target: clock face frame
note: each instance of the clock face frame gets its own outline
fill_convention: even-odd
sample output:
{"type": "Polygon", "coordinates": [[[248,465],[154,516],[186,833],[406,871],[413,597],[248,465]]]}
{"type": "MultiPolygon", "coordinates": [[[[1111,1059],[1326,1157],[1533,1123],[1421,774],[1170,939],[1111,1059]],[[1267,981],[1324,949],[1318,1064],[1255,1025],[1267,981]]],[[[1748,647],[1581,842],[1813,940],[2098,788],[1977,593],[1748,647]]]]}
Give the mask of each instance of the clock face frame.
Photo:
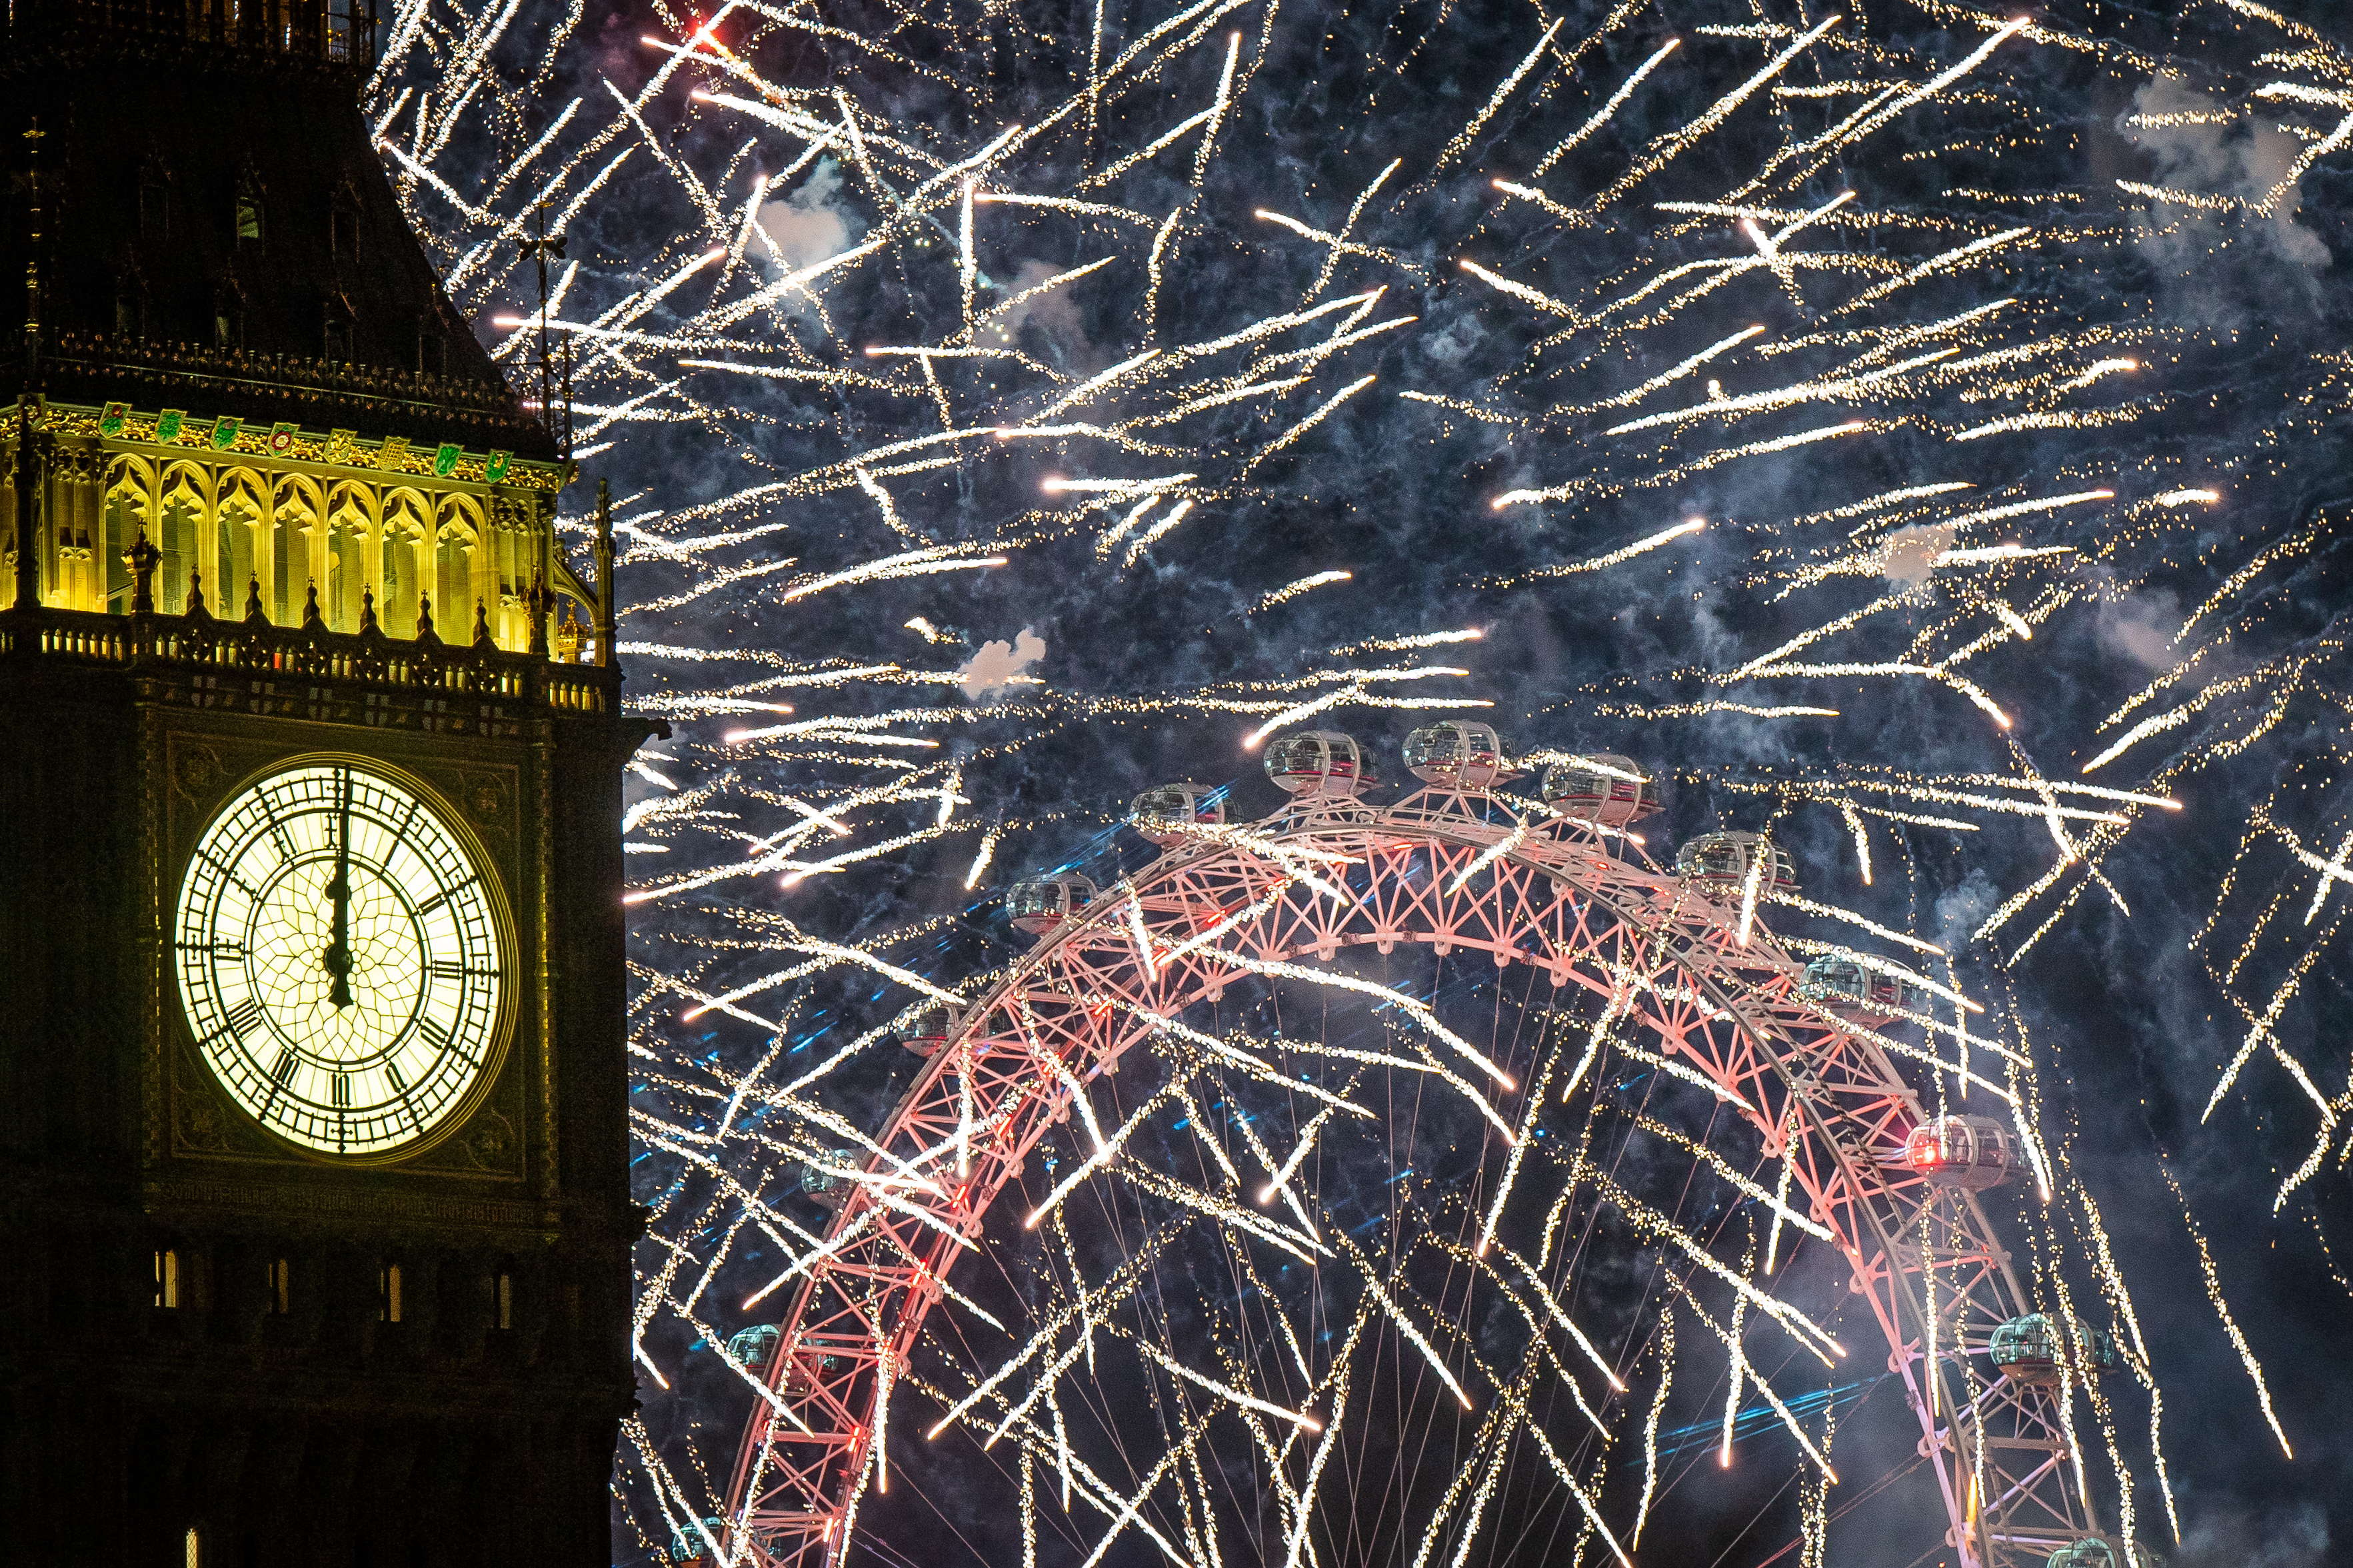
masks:
{"type": "Polygon", "coordinates": [[[310,1157],[347,1163],[380,1163],[417,1155],[462,1125],[498,1075],[512,1030],[519,979],[514,933],[492,863],[459,817],[422,781],[373,759],[321,752],[280,761],[234,789],[199,831],[173,904],[171,957],[183,1014],[196,1052],[220,1089],[276,1140],[310,1157]]]}

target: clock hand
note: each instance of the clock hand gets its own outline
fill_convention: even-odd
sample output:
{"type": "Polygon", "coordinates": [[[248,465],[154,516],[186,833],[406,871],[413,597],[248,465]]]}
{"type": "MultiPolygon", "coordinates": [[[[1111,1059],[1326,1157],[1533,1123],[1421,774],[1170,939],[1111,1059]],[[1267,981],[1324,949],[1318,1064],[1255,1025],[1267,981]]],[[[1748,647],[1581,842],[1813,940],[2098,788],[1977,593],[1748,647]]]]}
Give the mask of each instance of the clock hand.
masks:
{"type": "Polygon", "coordinates": [[[338,832],[334,879],[326,889],[332,901],[332,940],[322,954],[322,965],[332,976],[329,999],[338,1010],[351,1006],[353,1000],[348,980],[352,965],[348,931],[350,895],[349,859],[351,780],[346,773],[339,782],[338,832]]]}

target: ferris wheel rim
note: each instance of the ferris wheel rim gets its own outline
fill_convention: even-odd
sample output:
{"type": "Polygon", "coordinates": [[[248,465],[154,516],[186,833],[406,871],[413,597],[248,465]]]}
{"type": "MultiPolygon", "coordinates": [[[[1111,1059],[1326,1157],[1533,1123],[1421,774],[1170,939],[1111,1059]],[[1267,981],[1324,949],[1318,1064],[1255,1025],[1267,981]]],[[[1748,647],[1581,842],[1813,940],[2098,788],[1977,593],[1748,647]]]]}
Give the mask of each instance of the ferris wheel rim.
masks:
{"type": "MultiPolygon", "coordinates": [[[[1104,935],[1125,912],[1187,875],[1227,865],[1268,865],[1268,850],[1282,845],[1362,835],[1478,853],[1488,868],[1508,864],[1609,915],[1609,930],[1573,950],[1555,951],[1550,963],[1556,987],[1565,984],[1578,955],[1597,955],[1610,933],[1658,936],[1669,923],[1664,917],[1645,918],[1571,863],[1567,850],[1587,849],[1593,864],[1586,871],[1610,866],[1656,897],[1662,888],[1673,887],[1667,914],[1685,910],[1706,916],[1693,924],[1726,928],[1716,901],[1683,887],[1683,880],[1643,857],[1640,866],[1613,858],[1587,824],[1529,840],[1531,823],[1498,801],[1514,826],[1506,833],[1446,804],[1464,807],[1486,793],[1421,791],[1387,809],[1357,800],[1295,803],[1252,826],[1272,831],[1253,837],[1229,829],[1205,836],[1208,843],[1172,848],[1139,872],[1111,887],[1086,910],[1064,919],[976,994],[884,1123],[873,1144],[886,1150],[905,1126],[926,1089],[944,1080],[961,1047],[967,1049],[991,1018],[1077,944],[1104,935]],[[1560,857],[1530,852],[1531,848],[1562,848],[1560,857]]],[[[1730,965],[1709,962],[1695,967],[1691,944],[1681,944],[1654,973],[1672,965],[1710,992],[1710,999],[1766,1058],[1784,1081],[1789,1104],[1805,1106],[1814,1143],[1833,1152],[1838,1184],[1849,1194],[1852,1208],[1865,1216],[1877,1258],[1867,1258],[1841,1236],[1840,1251],[1855,1268],[1858,1293],[1873,1261],[1891,1283],[1888,1304],[1925,1334],[1926,1314],[1917,1291],[1900,1288],[1897,1243],[1853,1160],[1860,1153],[1835,1136],[1812,1095],[1813,1085],[1789,1065],[1801,1048],[1764,1006],[1751,1005],[1758,989],[1726,973],[1730,965]]],[[[1776,969],[1783,983],[1779,1005],[1810,1016],[1814,1026],[1848,1040],[1880,1066],[1915,1124],[1925,1118],[1918,1094],[1878,1048],[1856,1038],[1851,1026],[1799,998],[1791,982],[1799,967],[1752,910],[1743,953],[1750,966],[1776,969]]],[[[746,1527],[752,1561],[765,1563],[791,1561],[770,1555],[751,1529],[747,1481],[755,1485],[776,1427],[765,1411],[754,1407],[740,1448],[728,1503],[731,1519],[746,1527]]],[[[779,1326],[783,1342],[768,1365],[769,1402],[818,1282],[812,1273],[795,1290],[792,1306],[779,1326]]],[[[894,1324],[894,1338],[904,1339],[942,1302],[942,1281],[909,1291],[894,1324]]],[[[968,1236],[977,1236],[981,1217],[992,1210],[1043,1127],[1009,1154],[1003,1175],[963,1219],[968,1236]]],[[[1475,942],[1445,942],[1429,929],[1407,928],[1390,932],[1393,941],[1449,951],[1456,944],[1492,952],[1501,970],[1514,955],[1475,942]]],[[[1228,965],[1227,974],[1186,992],[1180,1008],[1221,994],[1229,975],[1250,973],[1248,967],[1228,965]]],[[[1891,1342],[1891,1371],[1905,1355],[1905,1345],[1874,1296],[1873,1305],[1891,1342]]],[[[1130,1037],[1103,1053],[1086,1076],[1110,1070],[1135,1040],[1130,1037]]],[[[833,1524],[849,1521],[838,1516],[826,1521],[823,1560],[831,1564],[847,1541],[835,1541],[833,1524]]],[[[1207,945],[1196,951],[1207,963],[1193,966],[1198,975],[1233,955],[1207,945]]],[[[829,1247],[849,1225],[851,1204],[846,1203],[827,1229],[829,1247]]],[[[1947,1486],[1947,1500],[1956,1536],[1964,1529],[1960,1499],[1947,1486]]],[[[1753,1110],[1746,1119],[1771,1139],[1778,1133],[1753,1110]]],[[[1975,1193],[1958,1194],[1984,1224],[1975,1193]]],[[[1260,912],[1234,929],[1265,921],[1272,910],[1260,912]]],[[[2011,1275],[2005,1294],[2022,1300],[2011,1275]]],[[[871,1435],[875,1422],[870,1406],[863,1429],[871,1435]]],[[[1532,967],[1539,967],[1535,953],[1522,953],[1532,967]]]]}

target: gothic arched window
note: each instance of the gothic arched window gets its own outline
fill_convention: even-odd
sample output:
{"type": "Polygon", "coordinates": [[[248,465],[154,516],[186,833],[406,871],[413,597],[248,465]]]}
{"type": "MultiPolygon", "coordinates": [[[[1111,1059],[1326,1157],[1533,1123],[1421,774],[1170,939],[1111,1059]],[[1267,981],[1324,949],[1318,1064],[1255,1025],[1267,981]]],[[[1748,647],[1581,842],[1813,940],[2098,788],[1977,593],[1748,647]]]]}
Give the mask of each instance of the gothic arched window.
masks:
{"type": "Polygon", "coordinates": [[[262,201],[259,190],[249,184],[241,182],[235,198],[233,212],[233,239],[239,251],[259,251],[263,244],[264,235],[262,201]]]}

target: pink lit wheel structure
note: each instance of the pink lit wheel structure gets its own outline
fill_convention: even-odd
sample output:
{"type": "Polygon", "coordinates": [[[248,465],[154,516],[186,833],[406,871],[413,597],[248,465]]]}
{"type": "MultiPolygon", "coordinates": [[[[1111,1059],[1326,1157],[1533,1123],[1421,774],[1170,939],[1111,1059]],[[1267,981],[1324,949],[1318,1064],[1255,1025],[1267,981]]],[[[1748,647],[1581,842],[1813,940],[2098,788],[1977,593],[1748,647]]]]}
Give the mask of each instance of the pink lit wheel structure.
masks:
{"type": "Polygon", "coordinates": [[[2074,1388],[2025,1384],[1990,1372],[1983,1360],[1993,1328],[2028,1310],[2014,1271],[1973,1190],[1924,1180],[1902,1157],[1923,1110],[1885,1038],[1798,996],[1802,967],[1739,900],[1660,869],[1638,848],[1569,819],[1516,815],[1495,798],[1429,789],[1389,807],[1312,796],[1254,826],[1203,830],[1059,925],[974,1002],[879,1133],[874,1157],[800,1272],[733,1470],[723,1548],[730,1562],[798,1566],[836,1561],[875,1472],[878,1405],[908,1366],[928,1313],[961,1311],[943,1285],[1036,1146],[1071,1115],[1073,1093],[1200,1003],[1274,974],[1298,979],[1356,949],[1482,954],[1565,997],[1588,996],[1679,1069],[1715,1086],[1789,1171],[1792,1205],[1828,1231],[1887,1343],[1946,1504],[1947,1542],[1968,1568],[2014,1568],[2098,1531],[2067,1408],[2074,1388]]]}

